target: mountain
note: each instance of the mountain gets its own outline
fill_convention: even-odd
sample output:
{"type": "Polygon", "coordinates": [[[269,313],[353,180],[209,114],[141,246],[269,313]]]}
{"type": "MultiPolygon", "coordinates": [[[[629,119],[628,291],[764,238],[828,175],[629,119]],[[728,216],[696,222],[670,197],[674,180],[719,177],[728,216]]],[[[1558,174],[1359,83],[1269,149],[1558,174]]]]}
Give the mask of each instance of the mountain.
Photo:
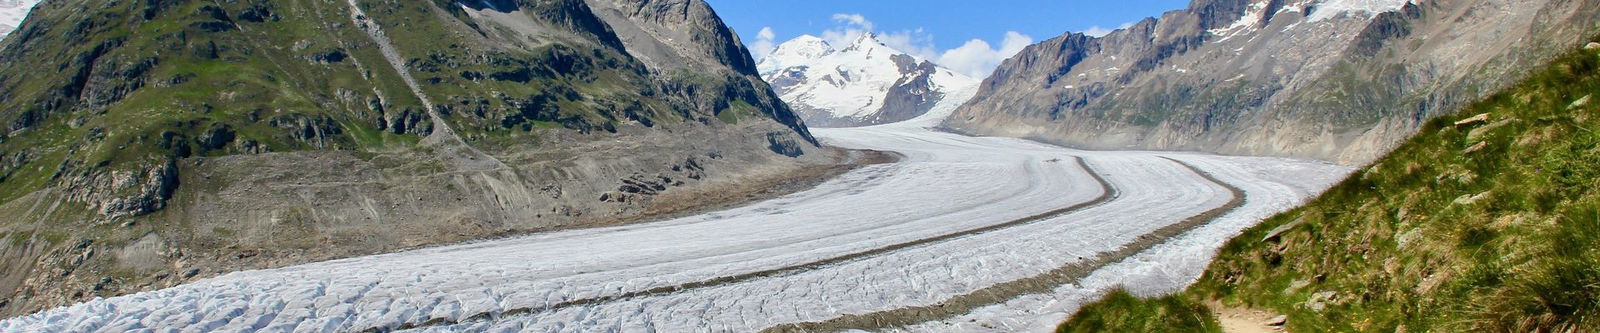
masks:
{"type": "Polygon", "coordinates": [[[37,4],[40,0],[0,0],[0,39],[2,39],[16,28],[23,20],[33,6],[37,4]]]}
{"type": "Polygon", "coordinates": [[[764,77],[787,103],[799,113],[809,125],[819,127],[852,127],[897,122],[915,118],[933,111],[949,112],[972,96],[979,81],[890,47],[878,40],[876,35],[867,32],[842,49],[836,49],[823,39],[809,35],[804,35],[779,45],[772,53],[761,60],[757,66],[764,77]]]}
{"type": "Polygon", "coordinates": [[[757,75],[752,57],[706,3],[698,0],[161,1],[50,0],[40,4],[0,48],[0,240],[0,314],[15,315],[92,298],[154,289],[237,270],[265,268],[508,234],[621,223],[745,197],[766,184],[834,165],[834,153],[820,148],[799,119],[757,75]]]}
{"type": "MultiPolygon", "coordinates": [[[[1202,277],[1186,291],[1149,301],[1115,294],[1106,301],[1088,306],[1062,327],[1061,332],[1138,331],[1151,327],[1200,326],[1229,318],[1212,312],[1239,314],[1273,312],[1288,332],[1585,332],[1600,327],[1600,181],[1600,102],[1600,43],[1590,43],[1582,49],[1570,48],[1547,67],[1530,69],[1527,79],[1455,113],[1427,122],[1417,135],[1307,205],[1270,218],[1224,245],[1202,277]]],[[[1261,318],[1243,324],[1259,325],[1261,318]]]]}
{"type": "Polygon", "coordinates": [[[1195,150],[1235,154],[1308,157],[1358,164],[1381,155],[1429,119],[1454,110],[1512,82],[1559,52],[1597,31],[1600,3],[1585,1],[1533,0],[1404,1],[1392,0],[1194,0],[1187,9],[1144,20],[1100,38],[1071,33],[1033,45],[1002,64],[981,86],[976,98],[961,107],[945,124],[950,129],[976,134],[1028,137],[1078,147],[1109,149],[1195,150]]]}

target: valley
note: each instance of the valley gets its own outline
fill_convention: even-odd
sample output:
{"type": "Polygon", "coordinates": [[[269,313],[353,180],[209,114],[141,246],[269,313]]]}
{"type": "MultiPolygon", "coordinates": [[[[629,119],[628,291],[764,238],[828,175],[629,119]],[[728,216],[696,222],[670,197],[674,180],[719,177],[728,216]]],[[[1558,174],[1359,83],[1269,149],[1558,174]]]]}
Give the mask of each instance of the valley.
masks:
{"type": "MultiPolygon", "coordinates": [[[[901,162],[863,167],[813,189],[740,208],[639,225],[555,232],[267,270],[239,272],[167,289],[99,300],[6,321],[0,329],[11,331],[59,326],[82,330],[117,330],[163,327],[209,330],[294,330],[335,331],[412,329],[422,331],[491,330],[783,330],[786,325],[935,304],[995,286],[1072,267],[1081,278],[1059,279],[1065,285],[1037,285],[1010,297],[963,304],[984,317],[983,324],[1038,329],[1039,309],[1065,314],[1061,304],[1041,306],[1029,297],[1053,297],[1057,293],[1088,295],[1106,275],[1147,279],[1151,288],[1177,288],[1200,272],[1205,257],[1163,255],[1175,252],[1204,252],[1261,217],[1295,206],[1335,180],[1348,169],[1320,162],[1274,158],[1249,158],[1173,153],[1079,151],[1015,139],[966,137],[926,129],[933,121],[915,120],[895,125],[816,131],[824,142],[843,147],[892,151],[905,155],[901,162]],[[1176,230],[1168,227],[1209,212],[1213,214],[1176,230]]],[[[845,323],[829,328],[855,328],[845,323]]]]}
{"type": "Polygon", "coordinates": [[[977,4],[1018,17],[982,18],[967,4],[732,3],[713,0],[380,0],[202,1],[0,0],[0,332],[939,332],[1224,331],[1261,328],[1300,331],[1579,331],[1596,326],[1600,295],[1600,141],[1594,133],[1600,73],[1600,0],[1191,0],[1185,8],[1039,2],[1023,9],[977,4]],[[953,46],[920,25],[1041,28],[953,46]],[[1028,25],[1058,16],[1102,23],[1086,29],[1028,25]],[[832,7],[895,12],[880,22],[832,7]],[[1096,16],[1143,17],[1119,26],[1096,16]]]}

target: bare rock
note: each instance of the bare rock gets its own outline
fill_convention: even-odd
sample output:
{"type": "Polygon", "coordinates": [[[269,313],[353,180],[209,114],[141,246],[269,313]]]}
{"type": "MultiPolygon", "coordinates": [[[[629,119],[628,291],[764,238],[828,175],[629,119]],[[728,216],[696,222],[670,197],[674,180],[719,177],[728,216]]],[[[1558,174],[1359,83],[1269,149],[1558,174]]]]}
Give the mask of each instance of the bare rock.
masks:
{"type": "Polygon", "coordinates": [[[1267,326],[1280,327],[1286,325],[1287,319],[1287,315],[1280,315],[1264,322],[1262,324],[1267,326]]]}
{"type": "Polygon", "coordinates": [[[1456,205],[1469,205],[1474,204],[1482,200],[1488,196],[1489,192],[1484,192],[1473,195],[1464,195],[1457,198],[1452,203],[1456,205]]]}
{"type": "Polygon", "coordinates": [[[68,201],[86,203],[92,209],[108,219],[130,216],[140,216],[157,211],[165,207],[167,199],[171,197],[177,186],[178,178],[178,168],[171,161],[143,167],[135,170],[91,170],[79,172],[75,175],[67,177],[68,201]]]}
{"type": "Polygon", "coordinates": [[[974,98],[954,111],[943,126],[967,134],[1025,137],[1068,146],[1108,149],[1198,150],[1231,153],[1315,157],[1358,165],[1382,154],[1414,132],[1417,120],[1448,114],[1526,76],[1527,68],[1488,65],[1495,59],[1523,59],[1521,53],[1549,57],[1568,51],[1539,45],[1571,43],[1593,35],[1595,12],[1564,9],[1571,3],[1559,1],[1500,1],[1476,0],[1420,4],[1401,1],[1368,15],[1350,15],[1326,20],[1339,9],[1321,8],[1290,11],[1291,1],[1192,1],[1190,7],[1144,20],[1099,37],[1071,33],[1035,43],[1000,64],[980,87],[974,98]],[[1365,133],[1351,138],[1305,139],[1331,132],[1365,133]],[[1431,45],[1491,45],[1495,47],[1413,47],[1425,42],[1431,45]],[[1496,15],[1450,15],[1470,9],[1496,15]],[[1384,109],[1405,109],[1411,112],[1388,114],[1384,109]],[[1332,42],[1322,36],[1351,36],[1332,42]],[[1448,37],[1429,31],[1454,31],[1448,37]],[[1509,23],[1520,27],[1515,31],[1504,29],[1509,23]],[[1330,119],[1372,119],[1360,121],[1334,121],[1330,119]]]}
{"type": "Polygon", "coordinates": [[[1478,142],[1478,143],[1464,150],[1462,153],[1464,155],[1475,153],[1481,151],[1487,147],[1487,142],[1478,142]]]}
{"type": "Polygon", "coordinates": [[[605,202],[625,203],[629,200],[629,195],[623,193],[615,192],[606,192],[601,195],[600,201],[605,202]]]}
{"type": "Polygon", "coordinates": [[[1337,298],[1337,292],[1331,291],[1324,291],[1313,294],[1304,305],[1309,309],[1319,312],[1325,310],[1329,304],[1334,302],[1337,298]]]}
{"type": "Polygon", "coordinates": [[[1473,125],[1478,124],[1487,123],[1490,119],[1490,113],[1482,113],[1469,118],[1458,121],[1453,124],[1456,126],[1461,127],[1473,125]]]}
{"type": "Polygon", "coordinates": [[[1472,141],[1476,141],[1481,139],[1489,132],[1499,128],[1503,127],[1512,123],[1514,119],[1505,119],[1474,129],[1468,133],[1467,140],[1472,141]]]}
{"type": "Polygon", "coordinates": [[[1589,42],[1591,43],[1587,43],[1584,47],[1585,50],[1595,50],[1600,49],[1600,42],[1589,42]]]}
{"type": "Polygon", "coordinates": [[[1280,226],[1270,231],[1267,235],[1262,238],[1263,243],[1264,242],[1278,238],[1281,234],[1290,230],[1304,223],[1305,221],[1304,215],[1294,221],[1280,226]]]}
{"type": "Polygon", "coordinates": [[[1395,237],[1396,241],[1396,249],[1403,250],[1420,240],[1422,237],[1420,229],[1411,229],[1403,232],[1397,232],[1395,237]]]}
{"type": "Polygon", "coordinates": [[[1299,291],[1311,285],[1311,280],[1293,280],[1283,291],[1284,294],[1291,294],[1299,291]]]}
{"type": "Polygon", "coordinates": [[[1585,106],[1590,102],[1592,95],[1586,95],[1581,98],[1571,103],[1567,108],[1567,110],[1570,110],[1585,106]]]}

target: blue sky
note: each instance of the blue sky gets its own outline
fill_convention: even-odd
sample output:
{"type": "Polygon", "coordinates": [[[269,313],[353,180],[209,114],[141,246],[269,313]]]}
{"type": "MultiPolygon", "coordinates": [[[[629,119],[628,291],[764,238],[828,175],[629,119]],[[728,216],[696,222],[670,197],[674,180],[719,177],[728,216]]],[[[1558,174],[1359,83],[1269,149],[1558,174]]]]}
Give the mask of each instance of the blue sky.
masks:
{"type": "Polygon", "coordinates": [[[887,44],[969,74],[985,73],[1025,45],[1055,37],[1066,32],[1107,31],[1124,24],[1187,6],[1188,0],[924,0],[920,1],[852,0],[707,0],[724,20],[738,32],[757,58],[774,43],[779,43],[803,34],[822,36],[826,39],[841,39],[853,37],[863,31],[878,32],[887,44]]]}

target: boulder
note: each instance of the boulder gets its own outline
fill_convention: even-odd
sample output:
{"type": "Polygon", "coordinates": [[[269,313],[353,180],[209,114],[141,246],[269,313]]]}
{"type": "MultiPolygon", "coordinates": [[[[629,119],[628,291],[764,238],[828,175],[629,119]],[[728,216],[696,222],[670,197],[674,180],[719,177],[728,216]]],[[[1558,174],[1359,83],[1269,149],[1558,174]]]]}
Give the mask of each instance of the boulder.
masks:
{"type": "Polygon", "coordinates": [[[1307,308],[1313,311],[1320,312],[1326,309],[1329,305],[1337,300],[1338,292],[1330,291],[1323,291],[1315,293],[1309,298],[1305,304],[1307,308]]]}
{"type": "Polygon", "coordinates": [[[1263,325],[1276,327],[1280,327],[1285,325],[1287,321],[1287,315],[1280,315],[1262,323],[1263,325]]]}
{"type": "Polygon", "coordinates": [[[1277,239],[1282,234],[1304,223],[1306,218],[1303,216],[1294,221],[1280,226],[1272,230],[1262,238],[1262,242],[1277,239]]]}
{"type": "Polygon", "coordinates": [[[1463,126],[1467,126],[1477,124],[1485,123],[1489,121],[1490,117],[1489,113],[1483,113],[1455,122],[1454,124],[1459,127],[1463,126]]]}
{"type": "Polygon", "coordinates": [[[1481,139],[1491,131],[1510,124],[1513,120],[1509,119],[1504,119],[1479,128],[1474,129],[1468,133],[1467,138],[1470,141],[1476,141],[1481,139]]]}
{"type": "Polygon", "coordinates": [[[1578,99],[1573,102],[1568,106],[1567,110],[1570,110],[1585,106],[1590,102],[1592,95],[1586,95],[1578,99]]]}
{"type": "Polygon", "coordinates": [[[1453,200],[1452,204],[1459,205],[1471,205],[1476,203],[1484,199],[1488,196],[1489,192],[1483,192],[1473,195],[1463,195],[1453,200]]]}

